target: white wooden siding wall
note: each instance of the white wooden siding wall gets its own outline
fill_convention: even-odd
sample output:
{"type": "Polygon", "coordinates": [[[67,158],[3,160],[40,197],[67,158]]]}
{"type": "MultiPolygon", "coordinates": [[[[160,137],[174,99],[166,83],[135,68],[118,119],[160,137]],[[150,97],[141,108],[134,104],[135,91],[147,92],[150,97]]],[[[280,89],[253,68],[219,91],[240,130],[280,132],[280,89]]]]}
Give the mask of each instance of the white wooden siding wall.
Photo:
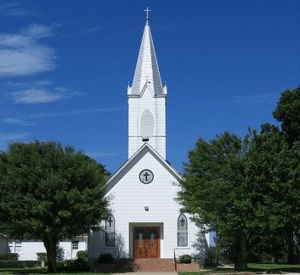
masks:
{"type": "MultiPolygon", "coordinates": [[[[22,252],[19,256],[19,260],[37,260],[37,257],[36,253],[45,253],[46,251],[43,242],[39,241],[35,241],[34,240],[30,241],[23,241],[22,244],[22,252]]],[[[79,241],[78,247],[79,249],[75,251],[72,251],[72,241],[70,240],[66,240],[59,243],[59,246],[63,247],[64,251],[64,260],[70,259],[72,258],[76,258],[76,253],[81,250],[87,250],[87,237],[77,237],[79,238],[74,239],[79,241]]],[[[4,252],[6,252],[6,239],[5,242],[5,246],[4,244],[5,249],[4,252]]],[[[0,250],[1,248],[1,238],[0,240],[0,250]]]]}
{"type": "Polygon", "coordinates": [[[140,119],[143,112],[148,108],[154,116],[154,136],[149,138],[149,144],[166,160],[166,117],[165,112],[166,98],[154,98],[148,86],[141,98],[128,98],[129,110],[128,115],[129,126],[128,135],[129,135],[128,142],[128,159],[143,145],[142,137],[140,133],[140,119]]]}
{"type": "Polygon", "coordinates": [[[29,241],[23,241],[22,244],[22,254],[20,254],[19,260],[37,260],[37,256],[36,253],[44,253],[46,252],[43,242],[29,241]]]}
{"type": "Polygon", "coordinates": [[[115,218],[116,232],[118,239],[116,247],[105,247],[104,236],[104,232],[92,232],[89,242],[89,258],[96,258],[103,253],[109,252],[116,254],[115,250],[120,249],[121,256],[126,257],[133,257],[133,226],[159,226],[161,229],[161,247],[160,245],[161,258],[173,258],[174,254],[174,249],[176,249],[176,255],[189,254],[198,257],[204,257],[205,251],[205,237],[197,236],[199,231],[195,224],[189,221],[189,226],[188,247],[182,248],[177,246],[177,220],[180,213],[180,207],[174,199],[178,190],[177,182],[176,178],[156,156],[146,147],[109,185],[107,195],[113,197],[111,207],[115,218]],[[154,174],[154,180],[149,184],[142,184],[139,179],[139,173],[144,169],[150,169],[154,174]],[[143,209],[146,206],[150,207],[148,212],[143,209]]]}

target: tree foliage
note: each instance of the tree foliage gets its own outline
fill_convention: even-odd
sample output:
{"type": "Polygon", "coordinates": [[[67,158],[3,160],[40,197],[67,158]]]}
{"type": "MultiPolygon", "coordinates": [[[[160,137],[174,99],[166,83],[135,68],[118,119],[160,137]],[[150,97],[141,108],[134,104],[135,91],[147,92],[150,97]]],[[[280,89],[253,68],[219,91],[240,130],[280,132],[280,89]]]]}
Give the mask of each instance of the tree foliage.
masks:
{"type": "Polygon", "coordinates": [[[300,86],[293,90],[294,91],[287,90],[282,93],[280,99],[276,108],[274,112],[272,113],[274,118],[278,121],[282,123],[281,126],[283,131],[286,135],[291,148],[293,143],[300,140],[300,86]]]}
{"type": "MultiPolygon", "coordinates": [[[[277,121],[281,122],[282,131],[288,143],[291,150],[292,157],[290,155],[289,163],[291,164],[290,169],[288,186],[290,186],[291,176],[294,175],[293,180],[295,189],[295,193],[293,197],[297,197],[298,191],[299,182],[297,178],[296,178],[298,171],[295,166],[299,157],[300,126],[300,86],[293,90],[294,91],[287,90],[281,93],[281,97],[275,110],[272,114],[277,121]]],[[[296,223],[290,223],[286,230],[288,233],[288,256],[287,262],[292,263],[293,259],[294,233],[299,231],[299,225],[296,223]]],[[[294,217],[298,207],[297,203],[295,206],[294,200],[292,200],[291,211],[294,217]]]]}
{"type": "Polygon", "coordinates": [[[256,228],[255,218],[252,207],[252,202],[245,190],[246,188],[244,156],[248,148],[248,141],[246,136],[244,142],[235,135],[225,131],[222,135],[218,135],[213,139],[208,142],[201,138],[196,143],[195,149],[188,152],[189,163],[184,163],[184,176],[186,180],[181,182],[182,189],[178,194],[178,199],[182,205],[182,211],[192,214],[195,222],[202,225],[208,225],[208,231],[217,231],[218,236],[225,236],[231,240],[232,244],[232,249],[236,250],[234,262],[237,268],[242,269],[246,267],[249,242],[249,236],[254,228],[256,228]]]}
{"type": "Polygon", "coordinates": [[[105,193],[103,175],[106,171],[104,166],[98,164],[80,151],[76,151],[72,146],[62,147],[60,143],[51,141],[45,142],[35,140],[29,143],[16,142],[8,144],[8,151],[0,153],[0,232],[21,240],[38,239],[43,241],[47,251],[48,261],[48,271],[56,272],[55,256],[55,250],[57,242],[66,238],[72,238],[89,231],[90,226],[97,223],[107,216],[108,201],[104,197],[105,193]]]}
{"type": "Polygon", "coordinates": [[[293,148],[289,148],[285,135],[276,127],[267,124],[262,127],[261,135],[255,130],[251,132],[251,136],[246,136],[243,141],[235,135],[226,132],[207,142],[201,138],[197,141],[195,149],[188,152],[189,162],[184,164],[185,172],[184,176],[186,180],[181,182],[182,188],[177,197],[182,205],[182,211],[192,214],[194,221],[202,225],[208,225],[207,231],[216,231],[222,245],[227,248],[228,253],[238,269],[246,268],[248,255],[257,244],[271,239],[280,230],[291,228],[300,221],[300,187],[299,182],[300,174],[299,163],[300,157],[299,144],[295,143],[293,148]]]}

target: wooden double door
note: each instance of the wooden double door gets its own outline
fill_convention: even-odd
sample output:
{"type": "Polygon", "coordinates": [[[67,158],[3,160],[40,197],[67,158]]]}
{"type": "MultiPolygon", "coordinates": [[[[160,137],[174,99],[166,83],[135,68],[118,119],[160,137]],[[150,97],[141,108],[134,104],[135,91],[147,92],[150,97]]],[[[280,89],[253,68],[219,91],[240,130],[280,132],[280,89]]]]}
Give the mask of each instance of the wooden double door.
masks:
{"type": "Polygon", "coordinates": [[[160,244],[159,227],[134,227],[134,257],[137,258],[160,258],[160,244]]]}

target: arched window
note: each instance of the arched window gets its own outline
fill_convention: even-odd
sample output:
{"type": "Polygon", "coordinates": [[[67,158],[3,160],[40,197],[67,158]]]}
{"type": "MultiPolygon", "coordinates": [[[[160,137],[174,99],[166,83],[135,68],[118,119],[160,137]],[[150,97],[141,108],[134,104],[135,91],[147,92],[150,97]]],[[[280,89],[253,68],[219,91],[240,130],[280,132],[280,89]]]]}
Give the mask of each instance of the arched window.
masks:
{"type": "Polygon", "coordinates": [[[178,217],[177,224],[177,229],[178,235],[177,233],[178,242],[178,246],[188,246],[188,226],[187,219],[184,214],[182,214],[178,217]]]}
{"type": "Polygon", "coordinates": [[[108,246],[115,246],[115,220],[113,216],[111,214],[108,219],[105,222],[105,245],[108,246]]]}
{"type": "Polygon", "coordinates": [[[141,127],[140,134],[143,137],[150,137],[154,135],[154,118],[150,110],[146,109],[143,113],[141,117],[141,121],[140,126],[141,127]]]}

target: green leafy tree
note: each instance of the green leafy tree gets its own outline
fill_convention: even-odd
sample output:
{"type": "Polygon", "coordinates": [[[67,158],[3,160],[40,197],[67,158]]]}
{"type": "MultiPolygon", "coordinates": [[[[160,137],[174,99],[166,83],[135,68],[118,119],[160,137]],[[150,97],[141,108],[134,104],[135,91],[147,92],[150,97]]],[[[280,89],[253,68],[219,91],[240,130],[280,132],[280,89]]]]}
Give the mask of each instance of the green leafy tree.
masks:
{"type": "Polygon", "coordinates": [[[99,221],[107,216],[108,201],[104,197],[105,193],[103,175],[106,171],[104,166],[98,164],[80,151],[76,151],[72,146],[62,147],[60,143],[51,141],[45,142],[35,140],[29,143],[16,142],[8,144],[8,151],[0,153],[0,232],[8,235],[12,238],[23,240],[34,239],[43,241],[47,252],[48,272],[56,272],[56,245],[61,239],[72,238],[89,231],[91,225],[98,224],[99,221]]]}
{"type": "Polygon", "coordinates": [[[290,149],[284,134],[276,127],[267,124],[262,127],[261,135],[255,130],[251,132],[251,136],[246,136],[244,141],[232,134],[226,132],[207,142],[201,138],[196,142],[196,148],[188,153],[189,162],[184,164],[185,172],[184,176],[186,180],[181,182],[181,190],[178,194],[178,199],[182,205],[182,211],[190,213],[199,225],[208,225],[208,231],[216,231],[219,238],[219,244],[235,264],[236,269],[246,269],[249,252],[259,244],[270,242],[276,234],[284,229],[291,228],[300,221],[300,186],[299,182],[300,174],[300,150],[294,148],[290,149]]]}
{"type": "Polygon", "coordinates": [[[208,225],[208,231],[216,231],[220,239],[223,237],[230,240],[233,259],[236,269],[245,269],[247,266],[247,260],[251,243],[254,238],[253,234],[257,228],[252,207],[252,202],[248,195],[246,183],[245,167],[243,155],[248,151],[248,140],[246,136],[244,142],[235,135],[225,131],[222,135],[218,135],[213,139],[208,142],[201,138],[196,143],[195,149],[188,152],[189,163],[184,163],[184,176],[186,180],[181,182],[181,190],[178,194],[178,199],[182,206],[182,211],[189,213],[193,216],[193,220],[198,224],[203,226],[208,225]]]}
{"type": "Polygon", "coordinates": [[[257,210],[257,216],[265,231],[261,238],[262,242],[272,243],[276,236],[284,236],[287,240],[284,248],[288,251],[286,259],[287,263],[293,263],[294,236],[293,233],[297,229],[300,219],[300,186],[299,182],[300,174],[300,159],[299,142],[295,142],[291,148],[286,135],[277,127],[266,124],[262,126],[262,130],[260,136],[254,130],[253,135],[247,156],[247,179],[249,187],[255,192],[260,194],[253,205],[257,210]]]}
{"type": "Polygon", "coordinates": [[[286,134],[290,147],[292,147],[293,143],[300,140],[300,86],[293,90],[294,91],[287,90],[282,93],[280,99],[276,108],[274,112],[272,113],[274,118],[281,123],[282,129],[285,134],[286,134]]]}
{"type": "MultiPolygon", "coordinates": [[[[282,92],[277,106],[274,112],[272,113],[274,118],[281,123],[282,130],[289,145],[289,149],[296,150],[293,156],[297,155],[297,151],[300,148],[294,143],[299,142],[300,138],[300,86],[293,90],[294,91],[288,90],[282,92]]],[[[296,226],[291,224],[285,228],[288,237],[286,242],[288,247],[287,263],[293,263],[294,239],[294,232],[298,231],[300,227],[294,227],[296,226]]]]}

